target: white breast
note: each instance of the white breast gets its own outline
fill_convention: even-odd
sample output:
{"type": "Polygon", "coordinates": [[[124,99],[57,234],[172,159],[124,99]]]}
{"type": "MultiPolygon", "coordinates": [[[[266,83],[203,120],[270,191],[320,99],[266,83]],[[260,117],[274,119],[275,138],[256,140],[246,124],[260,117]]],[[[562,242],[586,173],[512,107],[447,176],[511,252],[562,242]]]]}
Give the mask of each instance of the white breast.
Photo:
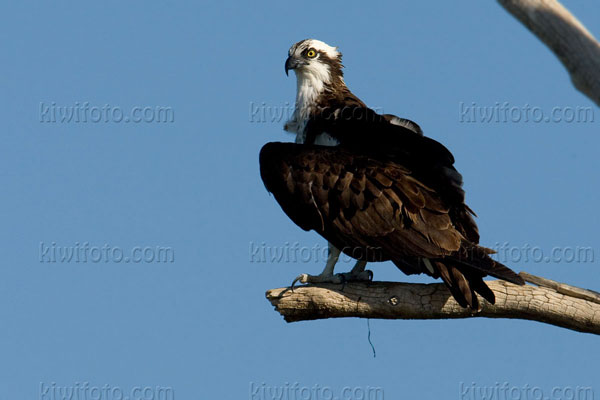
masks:
{"type": "MultiPolygon", "coordinates": [[[[296,71],[297,81],[297,92],[295,109],[292,117],[284,126],[285,130],[292,133],[296,133],[296,143],[305,143],[306,137],[305,130],[307,122],[317,98],[324,91],[325,83],[330,81],[329,68],[324,64],[315,63],[312,68],[306,71],[296,71]]],[[[336,146],[340,143],[328,134],[324,133],[317,136],[315,140],[315,144],[327,146],[336,146]]]]}

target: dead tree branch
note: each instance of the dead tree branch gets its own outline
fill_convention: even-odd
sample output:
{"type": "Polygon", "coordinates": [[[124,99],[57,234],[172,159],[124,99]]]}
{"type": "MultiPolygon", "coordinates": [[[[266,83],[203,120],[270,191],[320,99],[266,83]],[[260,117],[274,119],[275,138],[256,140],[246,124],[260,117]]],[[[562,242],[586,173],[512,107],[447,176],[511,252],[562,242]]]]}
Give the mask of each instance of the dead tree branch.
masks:
{"type": "Polygon", "coordinates": [[[266,297],[287,322],[332,318],[351,317],[389,319],[439,319],[479,317],[524,319],[542,322],[581,332],[600,334],[600,294],[594,292],[538,277],[525,273],[520,274],[525,280],[538,286],[527,285],[519,286],[503,281],[491,281],[485,282],[496,294],[496,304],[492,305],[479,296],[481,308],[478,312],[463,308],[456,302],[443,284],[417,284],[386,282],[378,282],[308,285],[295,288],[293,292],[288,288],[273,289],[266,292],[266,297]]]}
{"type": "Polygon", "coordinates": [[[503,7],[523,24],[554,52],[566,68],[575,87],[600,106],[600,44],[578,19],[573,16],[569,11],[556,0],[497,0],[503,7]]]}

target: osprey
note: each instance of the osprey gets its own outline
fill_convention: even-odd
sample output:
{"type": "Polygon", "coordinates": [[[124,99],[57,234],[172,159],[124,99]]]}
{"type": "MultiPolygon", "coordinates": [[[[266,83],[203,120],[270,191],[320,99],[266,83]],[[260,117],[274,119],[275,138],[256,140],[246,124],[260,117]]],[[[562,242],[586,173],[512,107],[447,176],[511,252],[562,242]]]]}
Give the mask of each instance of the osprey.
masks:
{"type": "Polygon", "coordinates": [[[518,284],[524,284],[523,279],[510,269],[489,257],[493,250],[478,245],[479,233],[473,218],[475,214],[465,203],[461,176],[455,168],[453,155],[440,143],[423,135],[421,128],[414,122],[388,114],[381,115],[369,108],[347,88],[343,78],[341,54],[336,48],[314,39],[307,39],[294,44],[285,63],[285,72],[294,71],[298,80],[295,110],[291,119],[284,125],[285,130],[296,134],[296,143],[267,143],[260,151],[260,171],[262,180],[287,215],[304,230],[314,230],[329,242],[329,255],[323,272],[319,275],[300,274],[292,283],[338,283],[355,280],[372,280],[372,272],[365,269],[367,262],[391,260],[405,274],[425,273],[435,278],[441,278],[460,306],[479,309],[476,292],[491,303],[495,302],[494,294],[481,279],[488,275],[518,284]],[[334,267],[342,251],[358,261],[349,273],[334,274],[334,267]]]}

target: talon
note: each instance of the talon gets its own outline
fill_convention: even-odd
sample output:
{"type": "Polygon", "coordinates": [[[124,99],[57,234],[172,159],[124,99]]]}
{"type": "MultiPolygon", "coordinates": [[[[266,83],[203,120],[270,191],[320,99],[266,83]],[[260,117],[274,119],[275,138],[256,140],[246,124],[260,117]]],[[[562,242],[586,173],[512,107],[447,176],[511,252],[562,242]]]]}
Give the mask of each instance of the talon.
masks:
{"type": "Polygon", "coordinates": [[[294,292],[294,287],[295,283],[299,281],[301,283],[307,283],[308,279],[308,275],[306,274],[300,274],[300,275],[296,277],[293,281],[291,285],[291,291],[294,292]]]}

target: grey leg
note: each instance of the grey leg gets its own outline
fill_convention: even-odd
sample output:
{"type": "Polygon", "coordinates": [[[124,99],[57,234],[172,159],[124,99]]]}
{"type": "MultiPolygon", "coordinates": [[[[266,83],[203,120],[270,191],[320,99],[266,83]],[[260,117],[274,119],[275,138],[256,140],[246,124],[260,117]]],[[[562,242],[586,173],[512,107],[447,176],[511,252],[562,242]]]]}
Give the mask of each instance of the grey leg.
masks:
{"type": "Polygon", "coordinates": [[[338,249],[330,243],[328,243],[329,249],[327,262],[325,267],[321,274],[315,276],[307,274],[302,274],[295,278],[291,286],[293,290],[295,282],[306,283],[342,283],[342,278],[338,275],[333,274],[335,266],[339,258],[340,250],[338,249]]]}

